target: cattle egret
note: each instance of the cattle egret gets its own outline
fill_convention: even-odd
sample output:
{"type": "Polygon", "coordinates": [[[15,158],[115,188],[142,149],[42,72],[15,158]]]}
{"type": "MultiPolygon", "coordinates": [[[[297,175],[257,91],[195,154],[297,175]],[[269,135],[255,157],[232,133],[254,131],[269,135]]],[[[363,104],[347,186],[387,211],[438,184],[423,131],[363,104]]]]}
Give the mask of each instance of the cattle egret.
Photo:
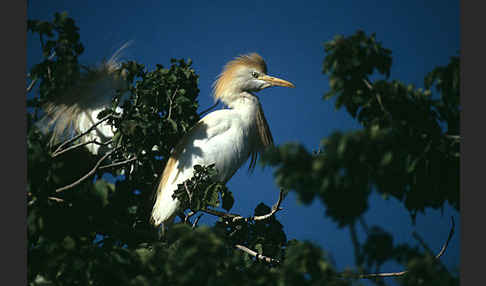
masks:
{"type": "Polygon", "coordinates": [[[214,84],[213,97],[230,108],[215,111],[202,118],[182,139],[173,151],[167,163],[155,195],[155,202],[151,216],[151,222],[156,226],[166,222],[171,222],[175,216],[180,203],[177,199],[172,197],[179,184],[192,177],[194,171],[193,166],[214,164],[218,172],[217,179],[225,184],[250,157],[250,168],[254,168],[258,155],[268,146],[273,144],[273,139],[258,98],[254,93],[272,86],[295,87],[290,82],[267,75],[266,63],[260,55],[253,53],[240,56],[231,61],[226,65],[214,84]]]}
{"type": "MultiPolygon", "coordinates": [[[[103,62],[100,66],[92,68],[86,66],[86,71],[74,86],[67,90],[60,96],[52,101],[47,103],[44,107],[46,114],[38,124],[44,132],[51,132],[51,137],[50,144],[53,145],[72,136],[73,132],[80,134],[88,131],[94,124],[98,122],[97,118],[98,114],[106,108],[111,106],[112,100],[118,89],[123,92],[122,100],[127,98],[128,83],[126,80],[126,71],[121,69],[118,59],[123,49],[127,47],[129,42],[120,48],[108,61],[103,62]]],[[[93,154],[96,155],[111,148],[98,143],[104,143],[111,139],[114,135],[115,130],[106,122],[102,122],[85,135],[79,138],[80,143],[86,143],[85,147],[93,154]],[[104,147],[100,151],[100,146],[104,147]]],[[[117,106],[117,112],[122,112],[121,108],[117,106]]]]}
{"type": "MultiPolygon", "coordinates": [[[[229,108],[215,111],[206,115],[186,134],[174,149],[165,167],[155,194],[155,201],[151,215],[151,222],[156,226],[168,221],[172,221],[181,203],[172,197],[177,185],[192,177],[195,165],[214,165],[218,172],[217,179],[225,184],[250,157],[249,169],[253,169],[259,154],[268,146],[273,144],[273,139],[258,98],[254,93],[272,86],[295,87],[291,82],[267,75],[267,66],[262,57],[256,53],[239,56],[227,64],[213,85],[213,95],[215,100],[219,100],[229,108]]],[[[44,130],[52,130],[52,144],[69,135],[69,131],[84,133],[96,123],[99,112],[110,106],[116,90],[121,90],[126,95],[128,84],[125,78],[125,73],[116,60],[124,46],[98,68],[89,69],[76,85],[62,96],[45,106],[46,116],[41,122],[45,126],[44,130]]],[[[113,137],[115,131],[108,123],[102,122],[79,140],[83,143],[93,142],[104,143],[113,137]]],[[[99,144],[85,144],[89,151],[95,154],[102,152],[99,144]]]]}

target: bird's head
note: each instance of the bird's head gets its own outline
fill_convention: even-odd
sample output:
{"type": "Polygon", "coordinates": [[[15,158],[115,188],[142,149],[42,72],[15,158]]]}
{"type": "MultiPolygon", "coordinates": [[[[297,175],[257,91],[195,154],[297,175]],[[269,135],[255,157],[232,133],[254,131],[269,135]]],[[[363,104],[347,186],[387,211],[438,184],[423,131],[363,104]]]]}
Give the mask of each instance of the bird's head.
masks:
{"type": "Polygon", "coordinates": [[[225,103],[229,103],[236,99],[244,92],[256,92],[272,86],[295,87],[292,83],[278,78],[267,75],[267,67],[265,62],[261,56],[256,53],[246,54],[238,57],[226,64],[222,72],[216,80],[213,86],[213,95],[216,100],[220,100],[225,103]]]}

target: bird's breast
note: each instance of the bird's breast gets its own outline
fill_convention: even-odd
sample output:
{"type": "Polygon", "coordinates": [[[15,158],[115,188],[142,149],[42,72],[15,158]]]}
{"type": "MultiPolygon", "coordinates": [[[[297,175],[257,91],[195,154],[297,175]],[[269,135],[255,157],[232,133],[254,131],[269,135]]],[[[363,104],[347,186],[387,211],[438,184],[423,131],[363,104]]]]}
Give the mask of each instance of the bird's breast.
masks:
{"type": "Polygon", "coordinates": [[[203,145],[208,145],[204,149],[204,157],[206,165],[212,164],[214,163],[218,173],[219,180],[225,182],[230,179],[237,170],[245,163],[249,156],[250,152],[250,140],[248,132],[239,124],[234,124],[225,132],[221,136],[217,136],[207,144],[200,144],[203,145]]]}
{"type": "Polygon", "coordinates": [[[251,145],[252,125],[247,118],[241,116],[237,111],[229,110],[225,110],[219,114],[221,118],[216,117],[203,120],[203,126],[201,127],[200,136],[196,135],[190,150],[186,153],[191,155],[191,165],[199,164],[204,165],[214,164],[218,172],[218,179],[223,182],[228,181],[234,174],[246,161],[249,157],[251,150],[251,145]]]}

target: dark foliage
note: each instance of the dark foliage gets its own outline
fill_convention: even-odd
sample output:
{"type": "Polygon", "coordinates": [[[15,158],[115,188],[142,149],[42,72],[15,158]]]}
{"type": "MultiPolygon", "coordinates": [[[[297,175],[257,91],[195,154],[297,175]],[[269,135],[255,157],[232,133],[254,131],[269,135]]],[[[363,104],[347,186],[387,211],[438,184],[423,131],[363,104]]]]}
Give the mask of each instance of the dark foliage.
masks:
{"type": "MultiPolygon", "coordinates": [[[[27,140],[28,164],[28,285],[347,285],[359,283],[354,272],[362,271],[361,266],[378,267],[391,258],[410,268],[410,273],[399,280],[403,285],[458,285],[458,280],[429,255],[407,245],[394,245],[392,236],[380,228],[372,228],[366,242],[362,244],[356,270],[337,273],[325,252],[312,243],[287,239],[283,226],[274,215],[265,220],[234,220],[223,216],[212,226],[196,226],[194,214],[210,209],[229,213],[234,201],[231,191],[212,179],[216,171],[210,166],[195,166],[196,176],[180,185],[175,194],[181,201],[187,221],[172,225],[163,236],[148,223],[152,203],[151,198],[172,148],[199,119],[197,112],[198,80],[189,60],[172,60],[170,68],[158,65],[151,72],[137,62],[125,62],[130,94],[128,100],[121,102],[121,93],[114,97],[112,107],[105,110],[98,118],[111,114],[109,121],[117,130],[113,139],[111,163],[128,161],[123,164],[97,170],[90,178],[75,186],[58,193],[56,189],[71,183],[90,171],[100,159],[82,148],[72,150],[54,158],[46,136],[38,130],[36,124],[43,104],[61,95],[78,81],[83,72],[77,58],[83,51],[78,30],[73,20],[65,14],[56,14],[53,21],[28,20],[28,31],[39,35],[44,59],[30,70],[30,78],[38,82],[34,98],[29,100],[27,140]],[[242,245],[279,262],[268,263],[236,248],[235,245],[242,245]],[[122,106],[124,113],[116,114],[116,106],[122,106]],[[107,179],[113,175],[117,180],[107,179]]],[[[325,98],[336,97],[336,106],[343,106],[362,123],[364,129],[350,133],[337,133],[324,140],[323,151],[315,156],[298,145],[283,145],[264,156],[266,163],[277,166],[276,178],[279,185],[296,191],[303,203],[309,203],[317,196],[326,204],[326,213],[342,225],[352,225],[367,207],[367,198],[372,190],[401,199],[412,213],[430,207],[439,208],[447,201],[458,208],[458,131],[459,101],[458,61],[455,57],[449,66],[435,69],[426,79],[427,89],[435,85],[441,96],[435,99],[429,90],[422,91],[407,87],[398,82],[376,81],[369,88],[364,81],[376,70],[388,77],[391,61],[390,52],[362,31],[353,36],[337,38],[327,44],[324,71],[330,75],[331,89],[325,98]]],[[[261,202],[254,210],[255,217],[268,214],[272,209],[261,202]]]]}
{"type": "Polygon", "coordinates": [[[361,30],[347,38],[339,36],[325,45],[326,55],[323,72],[330,77],[330,91],[325,94],[324,99],[336,98],[336,108],[344,106],[348,112],[360,122],[363,129],[345,133],[337,131],[323,140],[319,154],[314,155],[298,144],[287,144],[267,153],[264,159],[270,165],[278,166],[275,174],[277,183],[282,187],[296,190],[303,203],[310,203],[316,195],[326,204],[326,214],[334,219],[342,226],[352,224],[368,207],[368,197],[373,189],[385,196],[392,196],[403,202],[412,216],[428,207],[441,208],[447,201],[458,210],[459,206],[459,84],[459,58],[453,57],[448,67],[439,67],[427,75],[425,84],[429,89],[435,83],[440,96],[434,96],[431,90],[415,89],[398,81],[377,80],[372,84],[368,78],[376,73],[389,77],[391,62],[391,51],[383,48],[375,39],[374,35],[368,37],[361,30]]]}

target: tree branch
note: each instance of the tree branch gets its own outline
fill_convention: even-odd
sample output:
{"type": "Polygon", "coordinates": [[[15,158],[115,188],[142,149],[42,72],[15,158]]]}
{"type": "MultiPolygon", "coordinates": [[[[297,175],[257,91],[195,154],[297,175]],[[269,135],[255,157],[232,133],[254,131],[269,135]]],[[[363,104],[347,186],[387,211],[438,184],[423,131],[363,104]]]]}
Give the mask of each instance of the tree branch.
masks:
{"type": "Polygon", "coordinates": [[[30,92],[37,81],[39,79],[35,78],[36,79],[32,80],[30,84],[27,88],[26,92],[28,93],[30,92]]]}
{"type": "Polygon", "coordinates": [[[452,222],[451,230],[449,233],[448,237],[445,243],[442,247],[440,251],[435,257],[437,259],[439,259],[445,252],[452,237],[454,233],[455,224],[454,217],[451,216],[451,224],[452,222]]]}
{"type": "MultiPolygon", "coordinates": [[[[281,189],[279,193],[279,198],[277,202],[272,206],[271,212],[265,215],[258,216],[254,216],[247,219],[244,220],[246,221],[251,220],[255,221],[264,220],[269,218],[272,216],[277,212],[283,209],[280,206],[283,200],[284,196],[283,190],[281,189]]],[[[233,221],[243,219],[243,218],[239,217],[241,218],[234,218],[233,221]]]]}
{"type": "Polygon", "coordinates": [[[114,167],[126,164],[133,161],[137,160],[137,159],[136,155],[135,157],[122,161],[117,162],[105,165],[99,167],[100,170],[103,169],[114,167]]]}
{"type": "Polygon", "coordinates": [[[192,225],[192,229],[196,228],[198,223],[200,219],[203,215],[204,214],[200,214],[194,221],[192,225]]]}
{"type": "Polygon", "coordinates": [[[58,202],[64,202],[64,200],[60,198],[50,196],[50,197],[47,198],[50,200],[52,200],[58,202]]]}
{"type": "Polygon", "coordinates": [[[60,188],[56,189],[55,192],[58,193],[70,188],[71,188],[79,184],[88,178],[95,173],[98,169],[101,163],[109,156],[114,152],[120,148],[118,147],[109,151],[101,158],[98,161],[95,165],[93,169],[92,169],[86,174],[82,177],[76,181],[70,184],[60,188]]]}
{"type": "Polygon", "coordinates": [[[415,231],[412,234],[412,235],[424,249],[428,254],[432,255],[433,252],[432,251],[425,242],[419,234],[415,231]]]}
{"type": "Polygon", "coordinates": [[[179,87],[177,86],[172,96],[173,97],[169,97],[169,106],[168,115],[167,119],[170,119],[171,117],[172,106],[173,100],[175,97],[179,87]]]}
{"type": "Polygon", "coordinates": [[[279,198],[277,202],[272,207],[271,211],[267,214],[259,216],[244,217],[238,214],[234,214],[228,213],[223,212],[210,209],[206,209],[202,210],[201,211],[212,215],[220,217],[224,219],[229,219],[233,222],[240,221],[238,220],[242,220],[245,222],[254,221],[258,221],[267,219],[274,215],[277,212],[283,209],[284,208],[280,208],[280,206],[284,198],[283,191],[281,188],[279,195],[279,198]]]}
{"type": "Polygon", "coordinates": [[[276,259],[262,255],[244,246],[238,244],[234,246],[236,247],[236,248],[255,257],[260,260],[262,260],[269,263],[280,263],[280,261],[276,259]]]}
{"type": "Polygon", "coordinates": [[[184,187],[188,196],[189,201],[189,205],[191,205],[192,201],[192,195],[187,186],[186,182],[184,180],[184,187]]]}
{"type": "Polygon", "coordinates": [[[364,231],[367,235],[369,234],[369,230],[368,226],[365,221],[363,217],[364,216],[360,216],[358,219],[364,231]]]}
{"type": "MultiPolygon", "coordinates": [[[[407,271],[409,270],[403,270],[405,271],[397,272],[385,273],[365,274],[359,275],[358,278],[369,279],[387,277],[396,277],[404,275],[409,272],[407,271]]],[[[445,252],[452,237],[454,233],[455,224],[454,219],[455,218],[451,217],[451,223],[452,223],[450,232],[446,241],[442,247],[440,251],[434,258],[438,260],[445,252]]]]}
{"type": "Polygon", "coordinates": [[[95,140],[84,142],[71,146],[58,152],[54,152],[51,156],[53,158],[57,157],[62,154],[71,150],[76,149],[89,144],[106,145],[107,145],[113,142],[112,141],[111,139],[106,142],[102,143],[95,140]]]}
{"type": "Polygon", "coordinates": [[[361,267],[363,263],[362,262],[361,250],[361,246],[358,240],[355,224],[353,223],[354,224],[350,224],[349,227],[351,239],[354,249],[355,263],[359,266],[357,267],[361,267]]]}
{"type": "Polygon", "coordinates": [[[186,223],[190,222],[189,219],[191,217],[197,213],[193,211],[191,211],[186,215],[184,215],[184,217],[181,215],[178,216],[182,219],[183,219],[184,223],[186,223]]]}
{"type": "Polygon", "coordinates": [[[461,136],[459,135],[445,135],[445,137],[453,140],[457,142],[460,142],[461,140],[461,136]]]}
{"type": "Polygon", "coordinates": [[[92,125],[89,129],[84,132],[79,134],[72,138],[62,143],[53,153],[52,157],[58,156],[55,154],[59,153],[62,148],[67,145],[75,141],[76,140],[92,131],[92,130],[103,122],[109,119],[109,118],[116,117],[112,114],[109,114],[101,119],[101,120],[92,125]]]}

